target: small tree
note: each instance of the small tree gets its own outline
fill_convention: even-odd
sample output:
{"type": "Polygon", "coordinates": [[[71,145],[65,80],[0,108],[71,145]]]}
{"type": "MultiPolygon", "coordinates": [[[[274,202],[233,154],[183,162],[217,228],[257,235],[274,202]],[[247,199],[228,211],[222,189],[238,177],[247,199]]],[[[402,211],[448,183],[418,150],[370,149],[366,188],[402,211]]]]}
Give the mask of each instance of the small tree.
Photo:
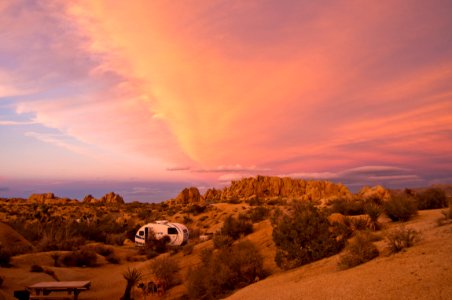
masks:
{"type": "Polygon", "coordinates": [[[442,208],[447,207],[447,197],[445,191],[438,188],[430,188],[420,193],[416,196],[418,203],[418,209],[422,210],[423,209],[431,209],[442,208]]]}
{"type": "Polygon", "coordinates": [[[179,266],[176,260],[167,256],[163,256],[165,257],[158,258],[150,265],[151,273],[168,288],[174,285],[176,282],[174,275],[178,272],[179,266]]]}
{"type": "Polygon", "coordinates": [[[284,269],[294,268],[337,253],[344,247],[344,241],[336,238],[337,233],[330,230],[330,225],[326,214],[318,209],[310,203],[302,202],[294,202],[292,205],[292,212],[290,215],[283,213],[278,217],[274,219],[273,230],[273,239],[276,245],[277,249],[275,260],[278,266],[284,269]]]}
{"type": "Polygon", "coordinates": [[[142,273],[133,267],[132,269],[128,268],[123,274],[124,279],[128,282],[127,283],[126,288],[124,294],[121,298],[121,300],[131,300],[131,293],[133,286],[135,286],[142,278],[142,273]]]}
{"type": "Polygon", "coordinates": [[[353,267],[371,260],[379,255],[379,251],[373,243],[369,233],[359,232],[352,241],[348,243],[345,249],[345,253],[341,257],[338,264],[340,268],[344,269],[353,267]]]}
{"type": "Polygon", "coordinates": [[[390,200],[385,203],[385,211],[388,217],[393,221],[408,221],[413,216],[417,213],[417,206],[416,202],[413,197],[406,194],[393,194],[390,200]]]}

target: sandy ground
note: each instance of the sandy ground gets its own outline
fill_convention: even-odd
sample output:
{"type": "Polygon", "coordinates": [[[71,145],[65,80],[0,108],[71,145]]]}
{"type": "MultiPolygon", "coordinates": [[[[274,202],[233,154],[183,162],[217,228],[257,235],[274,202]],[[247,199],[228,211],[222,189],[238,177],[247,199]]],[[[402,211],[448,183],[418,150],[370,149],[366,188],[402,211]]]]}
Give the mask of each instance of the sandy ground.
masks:
{"type": "MultiPolygon", "coordinates": [[[[413,228],[422,232],[422,239],[419,243],[403,252],[393,255],[389,255],[383,251],[379,257],[372,261],[348,270],[337,270],[338,255],[286,272],[277,274],[236,292],[227,299],[351,299],[452,299],[452,224],[438,227],[436,221],[442,216],[440,210],[432,210],[430,211],[421,211],[414,220],[406,223],[406,227],[413,228]]],[[[400,225],[396,223],[391,225],[389,229],[400,225]]]]}

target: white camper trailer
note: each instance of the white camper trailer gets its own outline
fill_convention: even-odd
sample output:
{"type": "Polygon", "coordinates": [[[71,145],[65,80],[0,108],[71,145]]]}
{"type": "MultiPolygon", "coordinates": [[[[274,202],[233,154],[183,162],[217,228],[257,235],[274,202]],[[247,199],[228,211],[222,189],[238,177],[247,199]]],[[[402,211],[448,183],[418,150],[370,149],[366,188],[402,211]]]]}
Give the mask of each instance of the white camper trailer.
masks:
{"type": "Polygon", "coordinates": [[[186,226],[182,224],[178,223],[173,223],[166,221],[157,221],[154,223],[149,223],[141,227],[137,232],[135,236],[135,244],[138,246],[144,246],[146,241],[152,237],[152,235],[158,240],[168,235],[169,239],[168,245],[175,246],[179,246],[184,244],[188,242],[189,232],[186,226]]]}

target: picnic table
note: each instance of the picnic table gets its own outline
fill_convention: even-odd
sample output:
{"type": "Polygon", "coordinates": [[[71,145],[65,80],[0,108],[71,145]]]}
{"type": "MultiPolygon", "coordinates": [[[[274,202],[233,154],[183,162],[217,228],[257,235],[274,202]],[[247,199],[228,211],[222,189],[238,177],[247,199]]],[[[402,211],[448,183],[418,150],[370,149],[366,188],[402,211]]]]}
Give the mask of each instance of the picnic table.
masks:
{"type": "Polygon", "coordinates": [[[47,299],[49,300],[54,299],[54,300],[61,299],[72,299],[77,300],[80,292],[90,289],[91,285],[91,281],[60,281],[58,282],[55,281],[51,282],[40,282],[27,287],[30,292],[30,300],[47,299]],[[65,294],[61,292],[67,292],[65,294]]]}

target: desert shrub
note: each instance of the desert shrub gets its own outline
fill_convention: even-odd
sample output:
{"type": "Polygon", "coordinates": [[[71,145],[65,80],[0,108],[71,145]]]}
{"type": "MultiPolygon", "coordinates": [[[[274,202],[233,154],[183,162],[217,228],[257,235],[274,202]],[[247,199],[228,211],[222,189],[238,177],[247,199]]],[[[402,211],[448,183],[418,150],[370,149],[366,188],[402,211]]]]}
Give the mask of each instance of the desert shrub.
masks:
{"type": "Polygon", "coordinates": [[[438,188],[430,188],[420,193],[416,196],[417,203],[418,205],[418,209],[422,210],[425,209],[431,209],[442,208],[447,206],[447,197],[445,191],[438,188]]]}
{"type": "Polygon", "coordinates": [[[0,245],[0,266],[3,267],[9,267],[10,265],[10,260],[12,255],[10,251],[6,248],[4,246],[0,245]]]}
{"type": "Polygon", "coordinates": [[[250,211],[249,216],[252,222],[255,223],[259,222],[267,218],[269,214],[269,210],[266,208],[262,206],[257,206],[250,211]]]}
{"type": "Polygon", "coordinates": [[[156,253],[157,255],[163,253],[165,253],[168,249],[167,244],[169,243],[170,239],[168,236],[164,236],[160,239],[156,239],[152,234],[150,234],[147,241],[146,240],[145,247],[144,247],[147,253],[147,255],[151,253],[156,253]]]}
{"type": "Polygon", "coordinates": [[[360,215],[364,213],[364,205],[362,201],[357,199],[351,200],[340,198],[330,201],[330,205],[329,209],[330,213],[340,213],[344,215],[360,215]]]}
{"type": "Polygon", "coordinates": [[[175,275],[180,269],[178,264],[176,260],[172,257],[164,256],[165,257],[158,258],[150,264],[150,268],[151,272],[155,277],[158,280],[164,283],[167,288],[174,286],[178,281],[175,275]]]}
{"type": "Polygon", "coordinates": [[[252,283],[258,279],[266,277],[266,273],[263,268],[263,259],[256,246],[251,242],[246,240],[238,243],[229,248],[214,252],[204,250],[201,255],[201,264],[198,266],[189,270],[187,277],[187,290],[189,299],[218,299],[223,295],[235,289],[240,288],[252,283]]]}
{"type": "Polygon", "coordinates": [[[369,220],[365,217],[353,217],[348,220],[350,220],[353,231],[361,231],[365,230],[369,228],[369,220]]]}
{"type": "Polygon", "coordinates": [[[202,206],[197,204],[192,204],[194,205],[189,206],[187,210],[185,210],[189,213],[190,213],[195,216],[204,212],[205,212],[206,208],[207,208],[206,206],[202,206]]]}
{"type": "Polygon", "coordinates": [[[263,200],[261,198],[257,197],[253,197],[246,201],[247,202],[248,202],[250,206],[259,206],[263,204],[263,200]]]}
{"type": "Polygon", "coordinates": [[[112,264],[118,264],[120,263],[120,259],[114,252],[106,256],[105,257],[108,262],[112,264]]]}
{"type": "Polygon", "coordinates": [[[31,265],[30,270],[30,272],[44,272],[44,270],[42,266],[36,264],[32,264],[34,265],[31,265]]]}
{"type": "Polygon", "coordinates": [[[330,231],[330,227],[326,213],[318,209],[310,203],[294,201],[291,206],[292,210],[291,214],[282,213],[274,219],[273,226],[273,240],[277,248],[275,260],[278,266],[284,269],[288,269],[303,265],[337,253],[343,248],[345,242],[341,239],[337,239],[337,233],[330,231]]]}
{"type": "Polygon", "coordinates": [[[387,234],[386,239],[386,243],[388,248],[391,253],[396,253],[401,251],[406,248],[413,246],[417,242],[419,241],[420,237],[420,233],[413,229],[409,229],[402,227],[392,231],[387,234]]]}
{"type": "Polygon", "coordinates": [[[380,229],[380,224],[378,220],[383,211],[382,212],[382,208],[378,205],[372,202],[365,205],[364,210],[367,215],[368,215],[369,219],[369,225],[370,229],[375,230],[373,231],[380,229]]]}
{"type": "Polygon", "coordinates": [[[91,249],[87,248],[82,249],[70,252],[62,256],[61,260],[64,265],[70,267],[75,267],[73,266],[81,267],[85,266],[87,267],[91,267],[96,266],[97,260],[97,256],[95,251],[91,249]]]}
{"type": "Polygon", "coordinates": [[[97,244],[97,245],[86,247],[92,249],[97,253],[100,255],[105,257],[114,253],[114,248],[100,244],[97,244]]]}
{"type": "Polygon", "coordinates": [[[193,243],[189,243],[184,246],[183,247],[182,251],[183,251],[184,256],[190,255],[193,251],[194,247],[194,244],[193,243]]]}
{"type": "Polygon", "coordinates": [[[416,202],[413,197],[406,194],[393,194],[390,200],[385,203],[384,208],[387,215],[392,221],[407,221],[413,216],[417,213],[417,206],[416,202]]]}
{"type": "Polygon", "coordinates": [[[444,217],[445,220],[452,219],[452,199],[450,200],[449,201],[449,206],[448,210],[441,211],[443,212],[441,213],[445,216],[444,217]]]}
{"type": "Polygon", "coordinates": [[[338,264],[340,268],[345,269],[353,267],[366,262],[378,256],[379,252],[375,245],[372,242],[372,237],[368,233],[362,232],[356,235],[354,239],[347,244],[345,249],[345,253],[341,256],[338,264]]]}
{"type": "Polygon", "coordinates": [[[105,246],[106,245],[97,244],[99,245],[92,246],[88,247],[93,250],[98,254],[105,257],[105,259],[109,262],[113,264],[118,264],[120,263],[120,259],[116,254],[113,247],[105,246]]]}
{"type": "Polygon", "coordinates": [[[105,243],[108,244],[113,245],[117,245],[122,246],[124,242],[127,237],[127,234],[125,233],[111,233],[106,235],[105,243]]]}
{"type": "Polygon", "coordinates": [[[228,216],[225,220],[223,225],[221,229],[221,233],[222,235],[226,235],[230,237],[235,240],[239,238],[240,236],[245,235],[252,233],[253,229],[253,226],[251,221],[243,215],[239,215],[237,219],[232,216],[228,216]]]}
{"type": "Polygon", "coordinates": [[[234,240],[229,236],[221,234],[215,234],[212,240],[213,240],[213,244],[215,249],[220,249],[224,248],[229,247],[233,244],[234,240]]]}
{"type": "Polygon", "coordinates": [[[183,222],[184,224],[188,224],[194,221],[193,220],[191,217],[187,216],[184,215],[183,218],[183,222]]]}

